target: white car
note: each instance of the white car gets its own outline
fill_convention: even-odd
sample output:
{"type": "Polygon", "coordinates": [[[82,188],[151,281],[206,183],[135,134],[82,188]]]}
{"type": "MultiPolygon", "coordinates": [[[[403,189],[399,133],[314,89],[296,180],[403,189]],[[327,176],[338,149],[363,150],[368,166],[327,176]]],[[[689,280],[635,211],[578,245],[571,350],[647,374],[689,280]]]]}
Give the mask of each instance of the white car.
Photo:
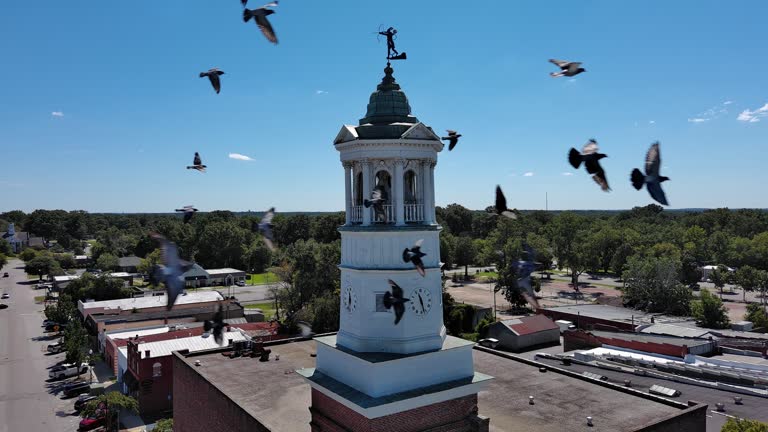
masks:
{"type": "Polygon", "coordinates": [[[85,363],[81,363],[79,368],[73,364],[64,364],[57,366],[53,368],[49,371],[49,378],[54,379],[62,379],[66,377],[70,377],[78,375],[78,371],[81,375],[89,371],[89,366],[85,363]]]}
{"type": "Polygon", "coordinates": [[[0,295],[0,299],[7,299],[9,298],[9,294],[8,293],[4,293],[4,295],[3,293],[1,297],[0,295]]]}

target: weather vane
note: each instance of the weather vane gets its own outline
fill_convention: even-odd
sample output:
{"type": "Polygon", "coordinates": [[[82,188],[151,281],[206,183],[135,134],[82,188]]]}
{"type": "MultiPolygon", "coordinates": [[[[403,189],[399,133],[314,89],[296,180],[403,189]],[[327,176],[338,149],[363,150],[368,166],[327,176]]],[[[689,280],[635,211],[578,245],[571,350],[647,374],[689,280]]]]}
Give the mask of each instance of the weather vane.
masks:
{"type": "Polygon", "coordinates": [[[387,60],[404,60],[407,58],[405,52],[400,53],[396,50],[394,40],[395,35],[397,34],[397,30],[390,26],[386,31],[378,31],[379,35],[385,36],[387,39],[387,60]]]}

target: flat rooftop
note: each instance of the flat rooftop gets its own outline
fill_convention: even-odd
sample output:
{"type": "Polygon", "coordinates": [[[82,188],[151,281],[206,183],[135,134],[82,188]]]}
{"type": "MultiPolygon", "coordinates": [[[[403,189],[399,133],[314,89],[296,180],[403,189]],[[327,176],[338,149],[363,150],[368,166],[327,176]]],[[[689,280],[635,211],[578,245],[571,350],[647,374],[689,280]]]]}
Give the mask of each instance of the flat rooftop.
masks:
{"type": "MultiPolygon", "coordinates": [[[[491,431],[533,431],[554,432],[583,430],[620,432],[634,430],[639,426],[681,412],[679,408],[601,386],[585,380],[554,372],[541,373],[536,366],[475,349],[473,353],[476,371],[495,377],[479,395],[479,413],[491,418],[491,431]],[[586,426],[585,416],[592,416],[596,425],[591,428],[586,426]],[[535,396],[535,405],[528,405],[528,395],[535,396]]],[[[229,358],[220,354],[220,350],[177,356],[268,428],[276,432],[309,431],[311,394],[310,386],[295,370],[315,367],[315,359],[309,355],[316,351],[316,342],[311,339],[280,344],[266,344],[272,351],[269,363],[249,358],[229,358]],[[243,386],[243,376],[247,376],[249,382],[260,383],[256,386],[243,386]],[[194,367],[195,360],[201,360],[201,366],[194,367]]]]}
{"type": "Polygon", "coordinates": [[[547,308],[548,310],[575,315],[597,318],[614,321],[620,321],[630,323],[634,321],[635,325],[643,323],[650,323],[652,316],[658,319],[656,315],[647,313],[643,311],[620,307],[598,304],[586,304],[582,305],[572,305],[547,308]]]}
{"type": "MultiPolygon", "coordinates": [[[[721,402],[725,404],[725,414],[738,417],[768,422],[768,412],[765,408],[768,404],[768,399],[757,396],[736,393],[729,391],[671,381],[652,377],[636,375],[628,372],[615,371],[592,366],[578,364],[574,363],[569,366],[563,366],[560,361],[548,359],[538,358],[541,362],[579,373],[590,372],[608,377],[608,382],[620,383],[629,378],[632,382],[632,388],[645,392],[654,384],[678,390],[681,392],[680,396],[671,399],[684,403],[690,399],[701,403],[708,404],[707,432],[719,432],[725,420],[719,415],[713,413],[716,403],[721,402]],[[735,405],[733,397],[739,395],[742,399],[743,405],[735,405]]],[[[615,418],[620,419],[623,414],[616,413],[615,418]]]]}
{"type": "MultiPolygon", "coordinates": [[[[138,297],[132,298],[111,300],[92,302],[79,302],[82,306],[82,310],[86,311],[90,309],[101,308],[108,310],[116,309],[121,310],[127,310],[160,307],[165,307],[168,301],[165,295],[160,296],[138,297]]],[[[200,291],[198,292],[190,292],[185,294],[179,295],[176,299],[175,305],[210,302],[213,302],[224,299],[218,291],[200,291]]]]}
{"type": "Polygon", "coordinates": [[[712,343],[707,339],[682,338],[663,335],[658,335],[641,333],[621,332],[615,332],[595,330],[589,332],[598,337],[612,338],[630,341],[643,342],[661,343],[679,346],[685,346],[692,347],[712,343]]]}

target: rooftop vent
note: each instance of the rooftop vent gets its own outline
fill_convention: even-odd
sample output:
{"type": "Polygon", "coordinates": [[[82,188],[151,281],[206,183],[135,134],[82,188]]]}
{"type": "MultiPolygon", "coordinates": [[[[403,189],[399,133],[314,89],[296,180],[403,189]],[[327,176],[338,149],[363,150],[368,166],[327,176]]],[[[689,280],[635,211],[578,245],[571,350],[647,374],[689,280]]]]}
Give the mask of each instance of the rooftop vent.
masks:
{"type": "Polygon", "coordinates": [[[534,405],[534,398],[533,396],[529,396],[529,403],[530,405],[534,405]]]}
{"type": "Polygon", "coordinates": [[[201,361],[200,360],[196,360],[195,362],[195,366],[199,366],[201,365],[201,361]]]}
{"type": "Polygon", "coordinates": [[[734,399],[735,404],[737,405],[741,405],[743,404],[742,399],[743,398],[739,396],[735,396],[734,399]]]}
{"type": "Polygon", "coordinates": [[[725,407],[723,403],[722,402],[718,402],[717,404],[716,402],[716,410],[719,412],[723,412],[725,411],[725,407]]]}
{"type": "Polygon", "coordinates": [[[657,385],[652,385],[650,389],[649,388],[649,393],[667,396],[672,397],[677,397],[682,393],[678,390],[673,389],[657,385]]]}
{"type": "Polygon", "coordinates": [[[583,374],[582,375],[588,378],[594,379],[596,380],[607,381],[608,378],[605,376],[597,374],[590,372],[585,371],[581,373],[583,374]]]}
{"type": "Polygon", "coordinates": [[[587,416],[586,418],[587,424],[588,426],[592,427],[593,425],[593,418],[591,416],[587,416]]]}

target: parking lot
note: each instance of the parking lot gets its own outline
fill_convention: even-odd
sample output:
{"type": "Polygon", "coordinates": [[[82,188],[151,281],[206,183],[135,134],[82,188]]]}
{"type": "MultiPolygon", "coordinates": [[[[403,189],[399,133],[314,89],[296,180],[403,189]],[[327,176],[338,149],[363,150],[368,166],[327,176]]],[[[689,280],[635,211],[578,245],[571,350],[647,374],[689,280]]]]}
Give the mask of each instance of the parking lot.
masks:
{"type": "MultiPolygon", "coordinates": [[[[9,293],[9,298],[1,301],[10,307],[0,310],[0,420],[0,432],[60,432],[77,430],[80,418],[74,414],[73,404],[77,398],[62,399],[60,390],[63,384],[74,379],[56,380],[48,380],[48,370],[64,361],[64,354],[48,354],[46,350],[47,345],[59,339],[45,333],[42,324],[44,318],[42,305],[35,304],[34,297],[44,293],[35,291],[33,283],[29,285],[20,260],[13,259],[1,271],[10,273],[8,278],[0,278],[0,293],[9,293]]],[[[80,378],[88,380],[88,374],[80,378]]]]}

